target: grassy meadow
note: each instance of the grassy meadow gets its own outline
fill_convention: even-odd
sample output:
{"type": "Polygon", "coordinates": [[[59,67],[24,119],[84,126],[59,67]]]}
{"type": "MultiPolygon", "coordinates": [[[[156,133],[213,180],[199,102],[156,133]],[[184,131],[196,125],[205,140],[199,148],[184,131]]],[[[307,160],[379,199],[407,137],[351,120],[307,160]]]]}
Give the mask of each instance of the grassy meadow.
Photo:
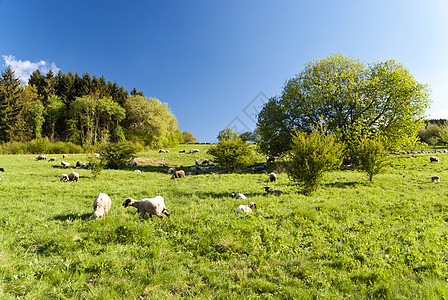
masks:
{"type": "MultiPolygon", "coordinates": [[[[174,180],[162,172],[163,166],[137,167],[142,173],[133,172],[135,168],[119,170],[104,170],[96,181],[89,170],[78,170],[80,182],[59,182],[59,175],[72,171],[59,168],[63,156],[57,153],[58,162],[36,161],[37,155],[0,155],[0,167],[6,169],[0,175],[0,299],[150,299],[173,298],[202,299],[448,299],[448,154],[438,154],[440,163],[429,163],[430,154],[391,156],[391,166],[370,183],[366,174],[351,170],[330,172],[319,191],[310,196],[303,196],[283,172],[276,183],[269,184],[267,174],[200,174],[174,180]],[[171,214],[171,218],[142,219],[135,208],[121,206],[126,198],[140,199],[162,195],[171,214]],[[92,220],[94,198],[103,191],[112,198],[112,208],[103,220],[92,220]],[[254,201],[258,206],[251,215],[235,213],[236,206],[254,201]],[[267,184],[286,193],[280,196],[265,196],[263,188],[267,184]],[[239,201],[227,196],[231,192],[243,192],[249,199],[239,201]],[[441,176],[441,183],[430,182],[433,175],[441,176]]],[[[186,146],[182,145],[163,155],[152,151],[137,154],[142,163],[164,157],[167,165],[192,166],[195,160],[208,158],[206,145],[186,146]],[[200,154],[177,153],[179,149],[194,148],[202,149],[200,154]]],[[[67,160],[73,166],[77,160],[88,163],[90,156],[71,154],[67,160]]]]}

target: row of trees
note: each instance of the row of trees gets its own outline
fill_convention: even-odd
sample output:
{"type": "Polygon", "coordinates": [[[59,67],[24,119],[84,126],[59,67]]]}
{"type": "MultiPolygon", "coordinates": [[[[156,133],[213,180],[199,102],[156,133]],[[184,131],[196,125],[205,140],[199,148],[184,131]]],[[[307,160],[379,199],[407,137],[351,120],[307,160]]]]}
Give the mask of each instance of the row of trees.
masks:
{"type": "Polygon", "coordinates": [[[173,146],[185,140],[178,127],[177,121],[166,104],[154,98],[148,99],[134,88],[130,94],[122,87],[110,81],[106,82],[104,77],[97,78],[86,73],[81,77],[77,74],[68,73],[64,75],[60,70],[56,76],[50,70],[45,76],[36,69],[25,86],[16,76],[10,66],[1,72],[0,85],[0,142],[19,141],[25,141],[47,137],[51,142],[58,141],[69,141],[82,145],[94,145],[99,143],[129,140],[141,143],[146,146],[154,148],[173,146]]]}

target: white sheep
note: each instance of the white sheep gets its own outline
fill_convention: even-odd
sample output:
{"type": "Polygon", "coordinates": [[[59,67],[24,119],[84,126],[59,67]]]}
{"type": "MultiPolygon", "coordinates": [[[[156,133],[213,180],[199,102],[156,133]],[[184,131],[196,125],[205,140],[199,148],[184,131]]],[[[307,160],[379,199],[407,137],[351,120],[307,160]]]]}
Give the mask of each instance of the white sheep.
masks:
{"type": "Polygon", "coordinates": [[[46,155],[40,155],[35,159],[38,160],[46,160],[47,159],[46,155]]]}
{"type": "Polygon", "coordinates": [[[256,208],[256,204],[253,202],[251,202],[247,205],[242,205],[238,206],[238,208],[236,210],[237,213],[242,212],[250,213],[252,212],[252,208],[256,208]]]}
{"type": "Polygon", "coordinates": [[[206,159],[202,161],[201,164],[204,165],[205,164],[206,165],[210,165],[210,159],[206,159]]]}
{"type": "Polygon", "coordinates": [[[440,182],[440,176],[433,176],[431,179],[433,183],[436,182],[440,182]]]}
{"type": "Polygon", "coordinates": [[[175,171],[172,176],[171,179],[180,178],[184,178],[185,176],[185,172],[182,170],[178,170],[180,171],[175,171]]]}
{"type": "Polygon", "coordinates": [[[61,164],[62,168],[70,168],[70,163],[63,161],[61,161],[61,164]]]}
{"type": "Polygon", "coordinates": [[[81,168],[82,164],[81,161],[77,161],[75,167],[76,168],[78,169],[81,168]]]}
{"type": "Polygon", "coordinates": [[[233,192],[228,195],[231,197],[237,199],[246,199],[246,196],[244,194],[240,193],[233,193],[233,192]]]}
{"type": "Polygon", "coordinates": [[[161,149],[160,148],[159,153],[167,153],[167,150],[161,149]]]}
{"type": "Polygon", "coordinates": [[[48,162],[57,161],[57,158],[56,157],[53,157],[49,158],[48,162]]]}
{"type": "Polygon", "coordinates": [[[131,198],[127,198],[123,204],[124,207],[132,206],[137,208],[143,218],[148,213],[152,220],[152,215],[155,215],[162,219],[164,214],[169,217],[170,217],[169,211],[166,207],[164,203],[164,198],[161,196],[157,196],[153,198],[148,198],[142,199],[138,201],[131,198]]]}
{"type": "Polygon", "coordinates": [[[188,152],[191,154],[192,153],[200,153],[200,150],[198,149],[192,149],[188,152]]]}
{"type": "Polygon", "coordinates": [[[68,155],[67,154],[63,154],[62,157],[62,158],[66,159],[64,158],[68,158],[68,155]]]}
{"type": "Polygon", "coordinates": [[[78,182],[79,178],[79,174],[76,172],[72,172],[68,175],[69,181],[74,181],[78,182]]]}
{"type": "Polygon", "coordinates": [[[60,181],[66,182],[69,181],[69,178],[67,174],[62,174],[60,177],[60,181]]]}
{"type": "Polygon", "coordinates": [[[179,153],[185,153],[187,151],[185,150],[179,150],[179,153]]]}
{"type": "Polygon", "coordinates": [[[439,162],[439,158],[434,156],[431,156],[430,159],[431,164],[433,162],[439,162]]]}
{"type": "Polygon", "coordinates": [[[271,182],[275,182],[277,179],[277,175],[273,172],[269,174],[270,183],[271,182]]]}
{"type": "Polygon", "coordinates": [[[169,168],[167,172],[167,174],[171,174],[175,172],[177,170],[174,168],[169,168]]]}
{"type": "Polygon", "coordinates": [[[136,169],[134,172],[141,173],[141,170],[136,169]]]}
{"type": "Polygon", "coordinates": [[[94,201],[93,206],[94,210],[93,217],[95,219],[100,219],[104,217],[108,212],[111,206],[111,201],[110,197],[106,194],[104,193],[100,193],[96,198],[94,201]]]}

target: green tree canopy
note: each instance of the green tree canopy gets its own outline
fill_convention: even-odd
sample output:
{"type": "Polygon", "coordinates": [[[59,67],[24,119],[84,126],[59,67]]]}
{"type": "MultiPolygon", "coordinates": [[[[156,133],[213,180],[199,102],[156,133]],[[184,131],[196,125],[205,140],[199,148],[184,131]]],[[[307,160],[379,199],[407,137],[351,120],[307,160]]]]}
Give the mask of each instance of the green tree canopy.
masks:
{"type": "Polygon", "coordinates": [[[260,148],[265,154],[278,155],[290,149],[291,135],[295,130],[310,132],[312,128],[316,128],[320,122],[328,132],[334,133],[337,138],[351,145],[356,145],[364,137],[380,134],[388,149],[398,149],[417,141],[416,133],[421,126],[426,111],[430,104],[428,86],[417,82],[409,71],[400,64],[392,60],[368,64],[340,55],[332,55],[326,58],[308,63],[303,71],[285,83],[281,96],[272,98],[265,104],[258,117],[257,130],[260,134],[260,148]]]}
{"type": "Polygon", "coordinates": [[[184,142],[186,143],[190,143],[196,141],[196,139],[192,133],[188,131],[183,131],[185,132],[182,132],[184,142]]]}

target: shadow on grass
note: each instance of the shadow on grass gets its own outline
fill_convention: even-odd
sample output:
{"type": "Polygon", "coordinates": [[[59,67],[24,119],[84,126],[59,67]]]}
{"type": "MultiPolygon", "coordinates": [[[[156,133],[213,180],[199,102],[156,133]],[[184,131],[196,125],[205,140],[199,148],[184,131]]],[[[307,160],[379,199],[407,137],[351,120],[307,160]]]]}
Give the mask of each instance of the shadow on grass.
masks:
{"type": "Polygon", "coordinates": [[[368,182],[336,182],[332,183],[328,183],[322,184],[323,187],[334,188],[347,188],[349,187],[353,188],[357,186],[365,186],[369,185],[368,182]]]}
{"type": "Polygon", "coordinates": [[[78,220],[87,220],[91,218],[92,217],[92,213],[86,213],[82,214],[78,213],[68,213],[70,214],[58,215],[52,218],[55,220],[62,221],[67,221],[67,220],[71,221],[78,220]]]}

